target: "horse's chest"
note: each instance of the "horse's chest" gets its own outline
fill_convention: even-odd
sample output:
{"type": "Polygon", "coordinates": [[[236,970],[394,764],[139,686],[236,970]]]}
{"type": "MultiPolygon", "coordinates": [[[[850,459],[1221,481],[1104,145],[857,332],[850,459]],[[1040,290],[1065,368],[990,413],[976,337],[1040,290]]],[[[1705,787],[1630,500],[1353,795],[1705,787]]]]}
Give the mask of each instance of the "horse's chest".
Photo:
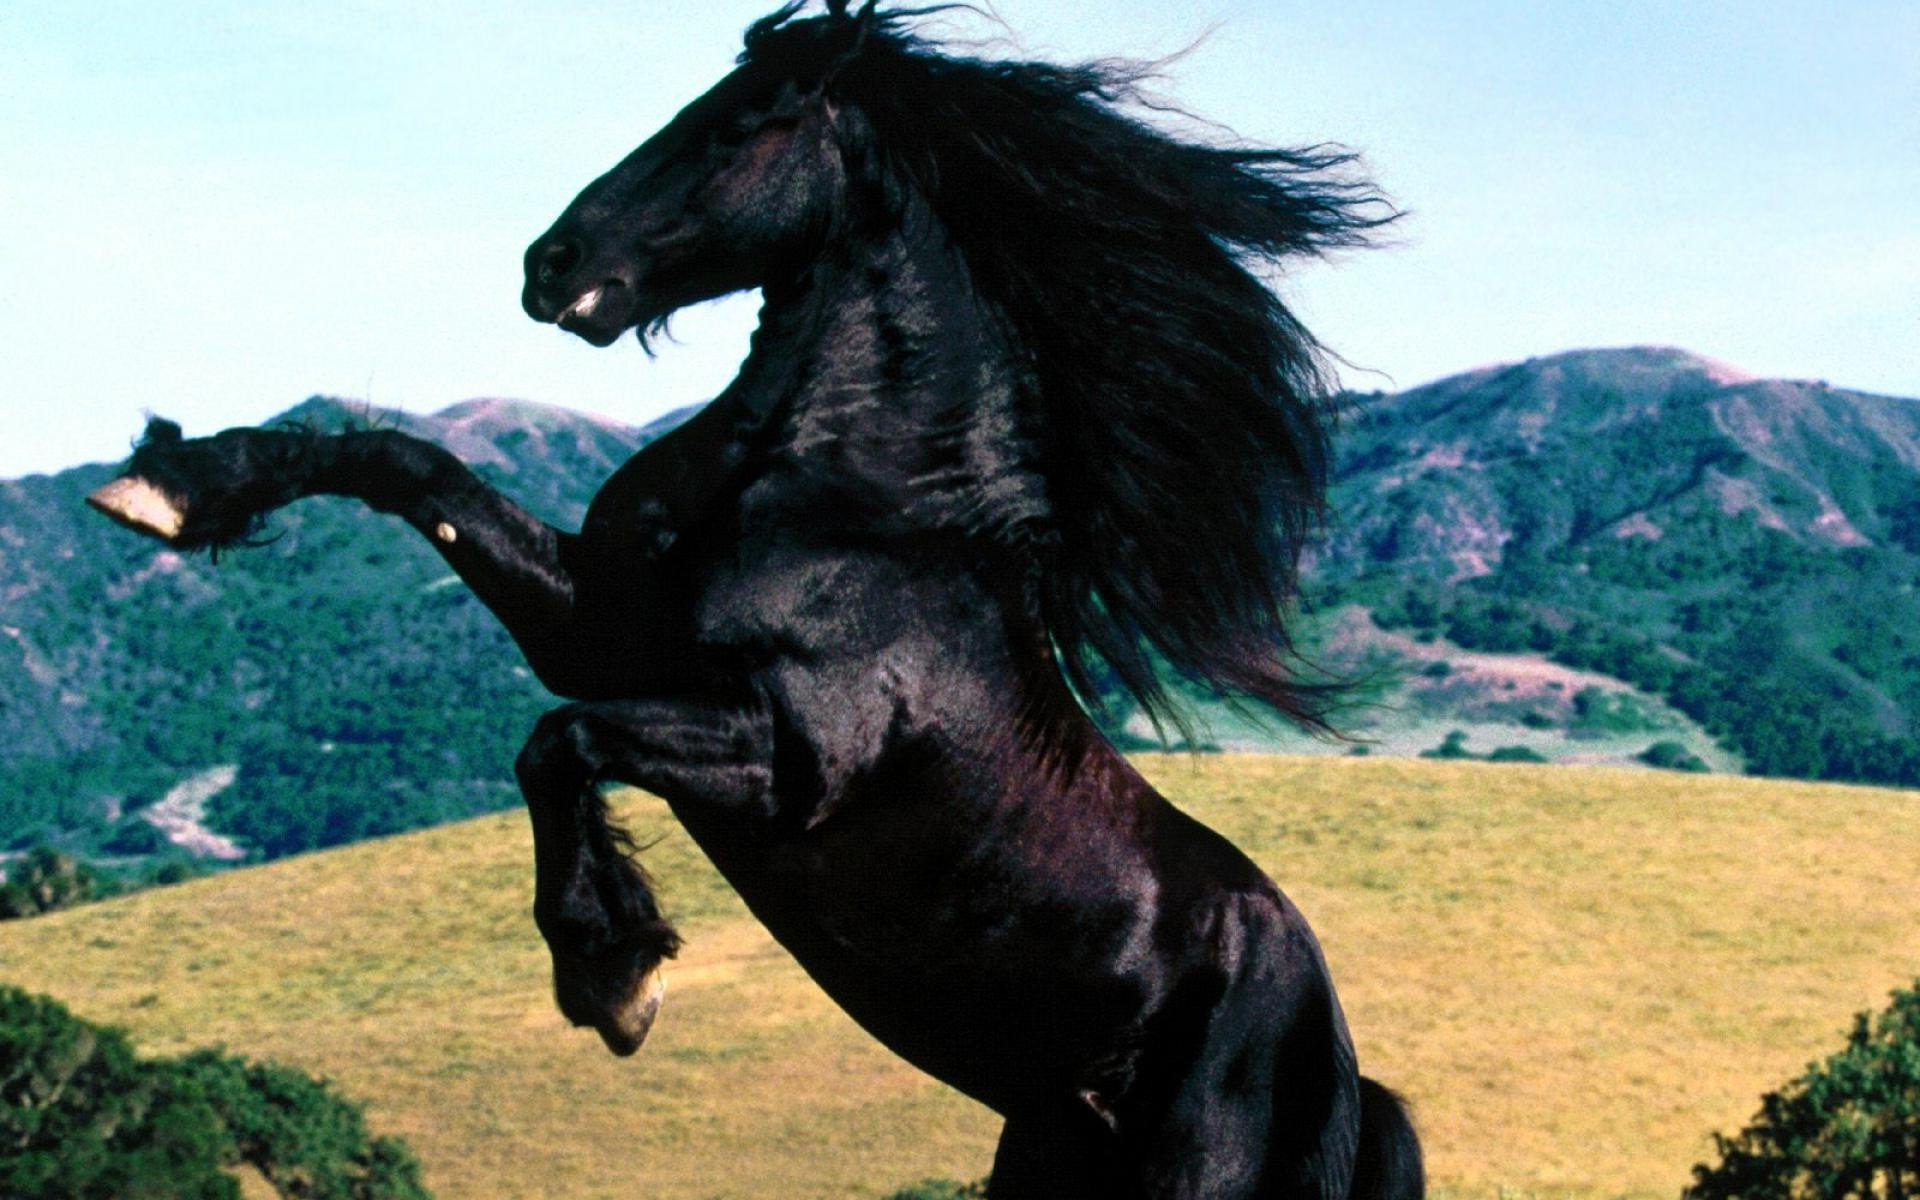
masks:
{"type": "Polygon", "coordinates": [[[845,634],[856,616],[846,602],[849,595],[865,591],[865,581],[848,561],[790,546],[745,546],[713,565],[695,603],[695,622],[702,639],[719,645],[790,644],[798,633],[807,640],[845,634]]]}

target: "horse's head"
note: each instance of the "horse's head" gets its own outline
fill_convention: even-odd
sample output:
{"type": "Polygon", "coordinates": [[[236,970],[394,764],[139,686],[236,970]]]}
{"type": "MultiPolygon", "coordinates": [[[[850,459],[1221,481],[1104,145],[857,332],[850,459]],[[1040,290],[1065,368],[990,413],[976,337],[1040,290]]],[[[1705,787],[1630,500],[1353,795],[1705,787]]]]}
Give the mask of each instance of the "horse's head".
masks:
{"type": "Polygon", "coordinates": [[[790,23],[796,4],[755,26],[739,66],[578,196],[525,254],[524,309],[536,320],[554,323],[596,345],[609,345],[628,329],[646,326],[687,305],[763,284],[805,258],[831,224],[832,198],[841,193],[843,169],[834,138],[835,109],[827,93],[837,63],[856,51],[869,10],[850,16],[841,2],[825,17],[790,23]]]}

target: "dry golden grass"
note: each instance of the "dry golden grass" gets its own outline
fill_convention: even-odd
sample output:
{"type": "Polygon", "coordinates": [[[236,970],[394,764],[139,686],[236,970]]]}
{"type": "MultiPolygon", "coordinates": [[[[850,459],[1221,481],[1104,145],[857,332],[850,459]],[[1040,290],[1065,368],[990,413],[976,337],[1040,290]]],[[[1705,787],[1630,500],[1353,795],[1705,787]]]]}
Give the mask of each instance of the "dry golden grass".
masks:
{"type": "MultiPolygon", "coordinates": [[[[1142,765],[1177,801],[1245,845],[1301,904],[1324,939],[1366,1070],[1413,1099],[1437,1192],[1453,1196],[1675,1196],[1716,1129],[1743,1123],[1763,1092],[1838,1046],[1849,1017],[1920,975],[1920,794],[1657,773],[1377,760],[1148,757],[1142,765]]],[[[691,941],[672,976],[656,1035],[634,1060],[612,1060],[592,1035],[566,1029],[548,1001],[545,955],[529,920],[530,841],[519,813],[263,867],[0,928],[0,980],[57,995],[86,1017],[126,1026],[150,1053],[211,1043],[308,1067],[368,1103],[373,1124],[410,1140],[442,1197],[832,1197],[880,1195],[919,1176],[978,1177],[989,1163],[995,1119],[894,1060],[842,1017],[753,923],[655,801],[636,797],[626,807],[640,836],[664,839],[647,857],[691,941]]]]}

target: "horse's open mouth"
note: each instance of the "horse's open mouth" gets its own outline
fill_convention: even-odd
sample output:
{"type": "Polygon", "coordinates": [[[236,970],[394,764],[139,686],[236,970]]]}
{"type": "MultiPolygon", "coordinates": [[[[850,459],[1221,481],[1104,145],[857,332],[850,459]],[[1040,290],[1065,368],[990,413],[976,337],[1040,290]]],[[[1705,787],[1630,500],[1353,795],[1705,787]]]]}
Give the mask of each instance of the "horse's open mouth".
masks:
{"type": "Polygon", "coordinates": [[[584,292],[554,318],[559,327],[599,347],[611,346],[631,325],[629,316],[633,306],[633,292],[622,282],[616,279],[606,281],[584,292]]]}

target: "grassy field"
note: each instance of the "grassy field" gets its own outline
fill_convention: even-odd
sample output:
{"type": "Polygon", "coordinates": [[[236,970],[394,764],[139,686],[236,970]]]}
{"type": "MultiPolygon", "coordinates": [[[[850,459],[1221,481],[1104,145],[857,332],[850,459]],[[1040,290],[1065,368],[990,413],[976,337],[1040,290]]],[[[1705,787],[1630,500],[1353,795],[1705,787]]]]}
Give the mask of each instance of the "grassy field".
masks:
{"type": "MultiPolygon", "coordinates": [[[[1920,793],[1647,772],[1362,759],[1144,758],[1141,765],[1173,798],[1247,847],[1300,903],[1324,939],[1366,1070],[1411,1097],[1438,1193],[1453,1197],[1674,1197],[1717,1128],[1731,1130],[1753,1113],[1759,1094],[1840,1045],[1849,1017],[1920,974],[1920,793]]],[[[626,806],[673,912],[689,936],[654,1037],[636,1059],[613,1060],[591,1034],[566,1029],[548,1001],[545,955],[530,922],[530,836],[518,813],[288,861],[0,928],[0,980],[56,995],[85,1017],[126,1026],[149,1053],[212,1043],[316,1070],[367,1102],[374,1126],[409,1138],[441,1197],[875,1197],[918,1177],[984,1174],[996,1120],[899,1063],[842,1017],[746,915],[657,802],[636,795],[626,806]]]]}

